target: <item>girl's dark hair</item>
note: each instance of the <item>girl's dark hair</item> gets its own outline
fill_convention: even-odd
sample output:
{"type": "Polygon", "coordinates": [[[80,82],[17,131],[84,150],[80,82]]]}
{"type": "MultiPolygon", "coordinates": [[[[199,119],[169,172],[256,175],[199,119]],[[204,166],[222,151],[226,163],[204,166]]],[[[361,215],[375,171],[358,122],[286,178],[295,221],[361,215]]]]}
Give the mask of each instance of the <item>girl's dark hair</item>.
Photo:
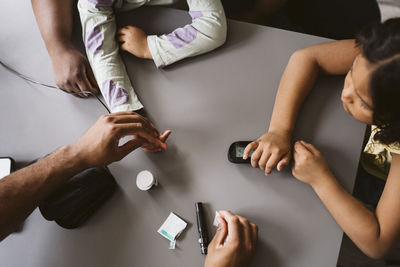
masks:
{"type": "Polygon", "coordinates": [[[373,124],[377,125],[381,130],[374,135],[375,140],[387,145],[400,142],[400,18],[394,18],[381,23],[374,24],[364,29],[356,38],[356,44],[361,47],[362,55],[375,67],[371,74],[370,81],[370,88],[373,104],[373,124]]]}

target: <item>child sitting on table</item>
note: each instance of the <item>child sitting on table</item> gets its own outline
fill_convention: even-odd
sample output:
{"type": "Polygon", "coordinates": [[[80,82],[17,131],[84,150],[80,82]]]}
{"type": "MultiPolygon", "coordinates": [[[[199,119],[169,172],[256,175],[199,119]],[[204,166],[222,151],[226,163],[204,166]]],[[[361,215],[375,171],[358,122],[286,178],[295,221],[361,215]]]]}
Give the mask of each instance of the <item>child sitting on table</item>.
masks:
{"type": "Polygon", "coordinates": [[[297,51],[292,55],[281,80],[277,94],[268,132],[247,146],[244,153],[244,159],[248,159],[250,151],[255,150],[251,157],[251,165],[264,170],[267,176],[276,165],[278,172],[289,163],[291,155],[291,137],[299,110],[306,96],[311,90],[318,74],[337,75],[346,74],[341,99],[345,111],[359,121],[372,126],[371,135],[364,151],[374,157],[377,165],[390,164],[386,184],[375,211],[371,212],[347,192],[338,182],[330,170],[326,161],[316,147],[303,141],[296,142],[294,146],[292,173],[297,179],[310,185],[344,231],[363,252],[373,258],[382,258],[399,241],[400,231],[400,56],[400,17],[370,26],[362,31],[355,40],[343,40],[316,45],[297,51]]]}
{"type": "Polygon", "coordinates": [[[118,30],[118,39],[115,18],[115,11],[136,9],[143,5],[170,4],[172,0],[79,0],[78,7],[82,23],[83,37],[88,58],[101,91],[108,105],[113,113],[121,111],[138,110],[143,108],[133,88],[125,67],[120,56],[117,39],[121,42],[121,49],[127,51],[140,58],[153,59],[156,66],[161,68],[188,57],[194,56],[208,52],[220,46],[225,42],[227,29],[224,11],[220,0],[187,0],[189,7],[189,13],[192,18],[192,23],[167,34],[160,36],[152,35],[148,36],[139,28],[132,26],[128,26],[118,30]]]}

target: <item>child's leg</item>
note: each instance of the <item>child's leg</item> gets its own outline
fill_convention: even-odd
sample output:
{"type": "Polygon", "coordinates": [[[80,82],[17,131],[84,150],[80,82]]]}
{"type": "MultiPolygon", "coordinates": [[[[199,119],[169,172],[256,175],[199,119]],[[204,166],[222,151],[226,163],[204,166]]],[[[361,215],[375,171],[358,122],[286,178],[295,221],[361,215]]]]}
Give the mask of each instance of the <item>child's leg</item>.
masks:
{"type": "Polygon", "coordinates": [[[194,56],[208,52],[220,46],[225,42],[227,29],[225,14],[220,0],[187,0],[189,7],[189,12],[192,18],[192,24],[179,28],[168,34],[160,36],[152,35],[147,37],[148,45],[153,59],[158,68],[169,65],[184,58],[194,56]]]}
{"type": "Polygon", "coordinates": [[[113,0],[79,0],[78,7],[82,24],[83,37],[88,58],[102,93],[108,105],[113,113],[121,111],[136,110],[143,108],[135,93],[129,78],[124,64],[120,56],[118,44],[115,39],[116,33],[116,24],[113,6],[113,0]]]}

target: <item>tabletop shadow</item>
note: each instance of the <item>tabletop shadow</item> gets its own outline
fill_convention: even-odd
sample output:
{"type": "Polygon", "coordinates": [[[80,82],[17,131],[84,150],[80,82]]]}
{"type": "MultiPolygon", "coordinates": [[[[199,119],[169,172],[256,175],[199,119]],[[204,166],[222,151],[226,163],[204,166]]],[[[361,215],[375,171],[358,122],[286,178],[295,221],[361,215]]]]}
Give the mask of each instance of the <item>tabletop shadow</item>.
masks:
{"type": "Polygon", "coordinates": [[[175,144],[168,144],[168,151],[163,152],[159,154],[155,154],[147,153],[145,154],[148,159],[153,162],[156,167],[158,172],[158,176],[168,178],[163,180],[159,181],[161,185],[168,186],[172,186],[180,192],[186,192],[189,181],[190,182],[189,178],[191,173],[187,165],[187,158],[184,152],[178,148],[175,144]],[[168,160],[165,160],[165,157],[168,157],[168,160]]]}

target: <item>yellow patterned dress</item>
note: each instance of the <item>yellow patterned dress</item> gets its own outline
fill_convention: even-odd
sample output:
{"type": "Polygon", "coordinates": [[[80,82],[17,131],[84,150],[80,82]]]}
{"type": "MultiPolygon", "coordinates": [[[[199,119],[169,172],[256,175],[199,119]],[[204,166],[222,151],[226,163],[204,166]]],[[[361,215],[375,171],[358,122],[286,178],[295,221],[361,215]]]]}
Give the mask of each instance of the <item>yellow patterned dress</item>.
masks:
{"type": "Polygon", "coordinates": [[[371,133],[368,141],[365,146],[364,151],[361,156],[361,164],[364,169],[369,173],[381,179],[386,180],[390,169],[391,160],[392,158],[391,153],[400,154],[400,143],[396,142],[389,145],[386,145],[374,140],[373,138],[376,133],[380,130],[377,126],[371,125],[371,133]]]}

